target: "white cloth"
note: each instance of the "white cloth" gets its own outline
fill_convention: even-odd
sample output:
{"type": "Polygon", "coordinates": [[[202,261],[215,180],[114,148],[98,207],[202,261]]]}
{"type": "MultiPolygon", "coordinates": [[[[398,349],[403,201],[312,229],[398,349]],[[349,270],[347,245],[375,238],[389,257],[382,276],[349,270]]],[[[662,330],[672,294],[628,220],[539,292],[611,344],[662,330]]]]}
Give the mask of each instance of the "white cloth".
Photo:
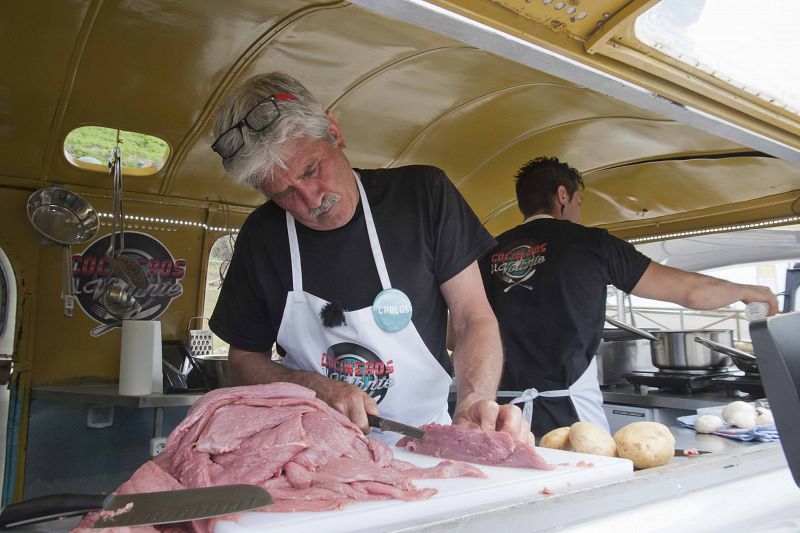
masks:
{"type": "MultiPolygon", "coordinates": [[[[780,439],[776,426],[773,424],[769,425],[761,426],[749,429],[742,429],[727,425],[714,432],[712,434],[729,438],[745,441],[749,441],[756,440],[764,442],[768,442],[779,441],[780,439]]],[[[687,415],[675,419],[682,425],[694,429],[694,425],[698,415],[687,415]]]]}
{"type": "Polygon", "coordinates": [[[539,392],[536,388],[527,389],[509,403],[514,404],[523,403],[523,415],[530,425],[532,421],[533,411],[533,400],[538,397],[560,397],[569,396],[581,421],[593,422],[606,430],[610,431],[609,425],[602,406],[603,400],[597,377],[597,364],[596,357],[593,357],[588,367],[584,372],[568,389],[544,391],[539,392]]]}
{"type": "MultiPolygon", "coordinates": [[[[301,259],[294,218],[287,211],[286,220],[291,254],[293,289],[288,294],[276,341],[287,351],[283,364],[288,368],[319,373],[360,386],[374,397],[385,389],[385,393],[378,406],[381,415],[414,426],[434,422],[442,424],[450,423],[447,401],[452,380],[426,346],[412,321],[402,331],[388,332],[376,325],[371,307],[344,312],[345,323],[331,328],[322,327],[319,313],[328,302],[303,290],[301,259]],[[368,351],[376,355],[387,372],[382,375],[383,381],[374,376],[359,375],[351,369],[350,373],[331,370],[331,349],[349,342],[355,347],[346,358],[347,364],[359,365],[369,361],[355,352],[368,351]]],[[[392,288],[367,198],[360,180],[356,174],[356,180],[364,212],[371,248],[383,289],[392,288]]],[[[391,445],[401,436],[395,433],[384,433],[374,429],[371,434],[391,445]]]]}

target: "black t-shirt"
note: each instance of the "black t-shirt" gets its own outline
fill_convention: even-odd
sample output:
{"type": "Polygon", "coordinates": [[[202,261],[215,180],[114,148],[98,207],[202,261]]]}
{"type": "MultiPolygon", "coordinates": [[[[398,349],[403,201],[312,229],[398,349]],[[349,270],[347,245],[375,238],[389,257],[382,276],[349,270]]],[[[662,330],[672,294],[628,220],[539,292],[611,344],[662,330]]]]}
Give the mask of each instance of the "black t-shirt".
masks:
{"type": "MultiPolygon", "coordinates": [[[[392,286],[407,293],[413,305],[413,322],[426,345],[447,372],[452,374],[452,366],[445,347],[447,306],[438,287],[459,273],[494,246],[495,242],[444,173],[438,168],[427,166],[409,166],[389,169],[358,170],[368,199],[392,286]]],[[[292,288],[291,266],[285,212],[273,202],[267,202],[249,215],[238,236],[232,260],[210,323],[211,329],[221,338],[237,348],[250,351],[268,352],[275,341],[281,321],[287,294],[292,288]]],[[[362,205],[359,201],[354,217],[341,228],[320,232],[296,223],[302,266],[303,290],[328,301],[338,301],[349,311],[371,306],[375,297],[382,289],[369,243],[362,205]]]]}
{"type": "Polygon", "coordinates": [[[650,263],[649,259],[628,243],[610,235],[604,229],[590,228],[567,221],[546,218],[533,220],[499,235],[496,248],[480,260],[481,270],[489,300],[498,318],[505,354],[505,364],[500,390],[520,391],[533,387],[540,391],[565,389],[580,377],[595,354],[601,338],[605,313],[607,285],[611,284],[627,293],[633,289],[650,263]]]}

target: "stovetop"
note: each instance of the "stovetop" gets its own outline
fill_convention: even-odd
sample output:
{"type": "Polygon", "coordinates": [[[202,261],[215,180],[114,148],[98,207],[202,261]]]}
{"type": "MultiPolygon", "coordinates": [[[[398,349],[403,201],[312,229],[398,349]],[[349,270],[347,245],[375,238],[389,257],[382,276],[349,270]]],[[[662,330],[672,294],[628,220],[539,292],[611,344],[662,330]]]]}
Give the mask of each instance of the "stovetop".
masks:
{"type": "Polygon", "coordinates": [[[642,386],[655,387],[663,391],[673,391],[684,394],[690,394],[695,391],[704,391],[716,389],[722,389],[732,396],[736,391],[763,396],[764,391],[759,377],[738,372],[725,371],[719,372],[686,373],[680,372],[648,372],[634,371],[623,376],[629,383],[633,384],[636,392],[641,393],[642,386]]]}

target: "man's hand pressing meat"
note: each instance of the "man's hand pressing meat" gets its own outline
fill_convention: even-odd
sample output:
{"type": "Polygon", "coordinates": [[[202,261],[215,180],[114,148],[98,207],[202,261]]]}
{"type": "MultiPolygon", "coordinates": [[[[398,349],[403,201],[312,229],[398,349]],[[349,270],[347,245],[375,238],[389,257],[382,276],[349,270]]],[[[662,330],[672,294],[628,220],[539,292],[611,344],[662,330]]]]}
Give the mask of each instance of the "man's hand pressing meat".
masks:
{"type": "Polygon", "coordinates": [[[316,392],[318,397],[332,407],[346,416],[366,434],[371,430],[367,420],[367,414],[379,415],[376,401],[362,390],[351,384],[321,376],[314,375],[316,383],[313,388],[316,392]]]}
{"type": "Polygon", "coordinates": [[[376,401],[359,388],[348,383],[332,379],[317,373],[292,370],[270,360],[265,353],[244,351],[232,346],[229,352],[231,382],[238,385],[279,382],[289,382],[304,386],[315,391],[318,397],[332,407],[346,416],[365,433],[371,431],[367,422],[367,414],[379,415],[376,401]]]}
{"type": "Polygon", "coordinates": [[[515,441],[535,445],[535,440],[529,425],[522,415],[521,409],[514,405],[501,405],[489,400],[481,399],[470,403],[461,402],[454,416],[453,423],[457,425],[461,425],[478,428],[483,431],[503,431],[509,433],[515,441]]]}
{"type": "Polygon", "coordinates": [[[442,292],[450,309],[449,337],[452,341],[457,390],[457,403],[453,419],[453,424],[471,426],[486,431],[503,431],[509,433],[515,441],[534,444],[534,437],[519,408],[512,405],[498,405],[495,401],[503,363],[502,349],[496,320],[490,306],[481,293],[475,293],[469,280],[473,277],[479,278],[480,274],[476,267],[467,269],[442,285],[442,292]]]}

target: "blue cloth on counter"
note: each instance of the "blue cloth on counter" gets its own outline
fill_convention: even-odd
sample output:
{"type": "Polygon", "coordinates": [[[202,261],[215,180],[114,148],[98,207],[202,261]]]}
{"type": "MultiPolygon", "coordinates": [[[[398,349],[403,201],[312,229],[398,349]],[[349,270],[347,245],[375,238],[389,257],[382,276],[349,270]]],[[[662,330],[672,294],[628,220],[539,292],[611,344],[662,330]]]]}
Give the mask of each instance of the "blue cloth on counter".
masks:
{"type": "MultiPolygon", "coordinates": [[[[714,435],[745,441],[749,441],[756,440],[766,442],[779,441],[779,435],[775,425],[761,426],[749,429],[742,429],[727,425],[717,431],[713,432],[714,435]]],[[[681,425],[694,429],[694,423],[699,415],[689,415],[676,418],[681,425]]]]}

